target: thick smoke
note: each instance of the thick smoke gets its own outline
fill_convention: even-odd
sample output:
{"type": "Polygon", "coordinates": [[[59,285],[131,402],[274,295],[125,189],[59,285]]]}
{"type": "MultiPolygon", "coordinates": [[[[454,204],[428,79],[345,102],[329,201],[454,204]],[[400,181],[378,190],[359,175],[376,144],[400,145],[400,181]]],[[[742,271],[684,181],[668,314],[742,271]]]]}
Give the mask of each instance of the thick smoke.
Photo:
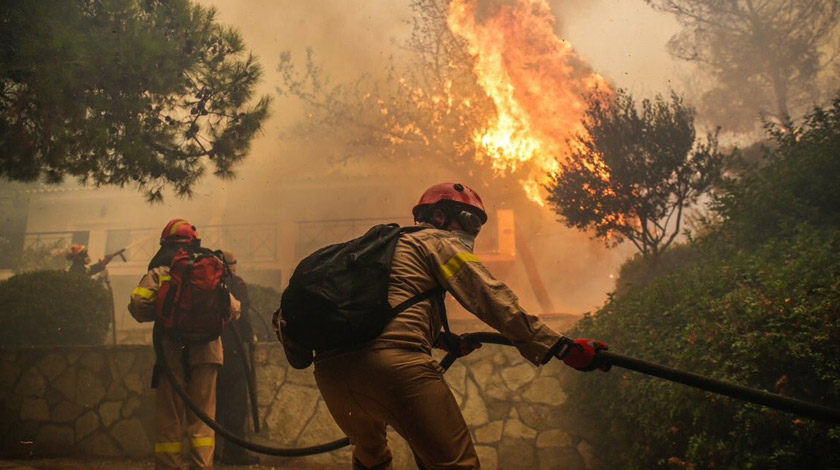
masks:
{"type": "MultiPolygon", "coordinates": [[[[626,247],[610,251],[586,235],[562,226],[551,211],[526,202],[514,204],[503,197],[521,186],[514,178],[499,178],[486,183],[469,171],[442,163],[434,167],[372,158],[338,159],[347,149],[327,140],[310,141],[293,138],[288,129],[305,118],[300,101],[275,93],[281,78],[277,70],[281,52],[288,50],[301,65],[309,48],[332,83],[348,82],[368,73],[373,79],[386,77],[391,58],[398,62],[412,53],[403,47],[412,31],[411,2],[343,1],[310,2],[258,0],[243,2],[232,0],[199,0],[203,5],[217,7],[219,21],[239,30],[247,46],[263,65],[264,75],[256,94],[273,95],[272,114],[243,164],[236,168],[237,179],[226,181],[207,175],[191,200],[182,200],[169,193],[162,205],[149,206],[134,191],[106,189],[108,202],[102,205],[103,223],[133,228],[162,227],[171,217],[188,217],[198,228],[224,224],[275,224],[278,228],[277,256],[291,269],[301,248],[294,241],[301,222],[343,219],[389,220],[410,224],[410,209],[425,188],[440,181],[460,181],[473,186],[485,197],[492,218],[496,209],[515,209],[519,232],[528,243],[555,311],[569,313],[589,312],[603,302],[622,261],[632,252],[626,247]]],[[[596,72],[617,85],[644,90],[664,88],[671,74],[665,50],[666,39],[674,27],[673,20],[644,7],[601,1],[564,0],[551,2],[558,37],[568,41],[596,72]]],[[[57,205],[45,202],[32,208],[28,224],[37,231],[65,230],[67,212],[91,210],[87,205],[68,199],[57,205]]],[[[499,273],[521,296],[524,307],[538,314],[542,311],[520,258],[515,265],[499,273]]]]}
{"type": "MultiPolygon", "coordinates": [[[[262,137],[255,141],[248,161],[240,168],[238,181],[224,184],[226,203],[218,216],[230,223],[277,219],[318,220],[341,218],[404,218],[424,187],[443,180],[455,180],[479,184],[461,170],[445,166],[415,168],[399,163],[360,158],[336,163],[336,158],[347,150],[323,141],[303,141],[288,137],[288,128],[301,120],[301,103],[289,97],[276,97],[272,116],[262,137]],[[329,186],[314,190],[319,181],[329,186]],[[336,188],[335,181],[344,181],[336,188]]],[[[402,47],[411,31],[409,3],[392,3],[385,9],[377,2],[289,2],[281,7],[275,2],[242,3],[226,0],[207,1],[203,3],[217,7],[221,21],[239,28],[248,46],[258,55],[265,68],[264,92],[272,92],[279,79],[276,72],[279,53],[286,49],[301,63],[310,47],[331,83],[351,82],[363,74],[383,78],[391,58],[398,62],[409,52],[402,47]]],[[[516,209],[520,233],[528,242],[539,263],[537,267],[556,310],[573,314],[591,310],[603,302],[621,262],[631,253],[629,249],[608,250],[600,243],[562,225],[550,210],[527,206],[516,209]]],[[[666,56],[664,45],[670,30],[663,31],[654,55],[649,44],[636,40],[645,51],[628,52],[628,47],[610,49],[601,45],[604,33],[626,42],[626,37],[638,37],[637,30],[663,18],[644,8],[615,11],[616,7],[596,2],[552,2],[559,38],[567,40],[610,81],[636,86],[655,75],[661,83],[660,63],[666,56]],[[630,24],[624,14],[633,14],[642,18],[639,25],[630,24]]],[[[523,266],[520,262],[505,273],[505,279],[521,296],[525,306],[536,313],[541,311],[523,266]]],[[[494,200],[493,195],[508,192],[478,186],[491,208],[511,208],[507,200],[494,200]]],[[[515,180],[500,178],[490,184],[504,186],[518,185],[515,180]]]]}

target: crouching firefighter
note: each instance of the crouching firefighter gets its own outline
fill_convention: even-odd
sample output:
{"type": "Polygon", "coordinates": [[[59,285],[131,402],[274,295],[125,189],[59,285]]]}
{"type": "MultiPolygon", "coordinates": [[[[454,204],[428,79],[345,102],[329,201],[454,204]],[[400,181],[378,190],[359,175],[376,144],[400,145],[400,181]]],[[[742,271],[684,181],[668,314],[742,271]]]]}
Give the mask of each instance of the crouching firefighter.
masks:
{"type": "MultiPolygon", "coordinates": [[[[204,413],[214,419],[216,404],[216,384],[219,368],[223,362],[223,351],[220,336],[223,326],[240,316],[240,304],[229,292],[225,284],[230,273],[220,253],[200,248],[200,239],[194,226],[182,219],[174,219],[164,227],[160,240],[160,248],[149,264],[148,270],[132,293],[128,309],[138,322],[155,322],[155,335],[159,335],[165,361],[190,398],[204,413]]],[[[162,377],[158,362],[153,373],[152,387],[156,389],[156,415],[155,468],[159,470],[172,470],[181,468],[183,442],[188,443],[189,469],[212,469],[215,440],[215,432],[188,410],[166,376],[162,377]]]]}
{"type": "Polygon", "coordinates": [[[392,456],[386,440],[386,426],[390,426],[408,442],[420,470],[481,468],[468,428],[456,400],[443,377],[443,368],[431,357],[431,347],[439,347],[456,354],[465,354],[476,348],[449,331],[442,297],[447,292],[472,313],[508,338],[526,360],[538,366],[556,357],[578,370],[609,369],[595,358],[597,350],[608,348],[602,341],[568,339],[522,309],[515,294],[507,286],[493,277],[473,253],[474,240],[488,217],[478,193],[459,183],[444,183],[428,188],[412,211],[417,225],[401,228],[394,225],[376,226],[359,239],[321,249],[301,261],[281,299],[279,327],[287,357],[292,367],[305,368],[314,361],[316,382],[332,416],[353,445],[353,469],[393,469],[392,456]],[[330,293],[351,291],[345,299],[322,299],[330,293]],[[377,266],[385,266],[384,275],[378,275],[377,266]],[[363,304],[362,314],[353,310],[363,304]],[[383,296],[378,308],[376,296],[383,296]]]}

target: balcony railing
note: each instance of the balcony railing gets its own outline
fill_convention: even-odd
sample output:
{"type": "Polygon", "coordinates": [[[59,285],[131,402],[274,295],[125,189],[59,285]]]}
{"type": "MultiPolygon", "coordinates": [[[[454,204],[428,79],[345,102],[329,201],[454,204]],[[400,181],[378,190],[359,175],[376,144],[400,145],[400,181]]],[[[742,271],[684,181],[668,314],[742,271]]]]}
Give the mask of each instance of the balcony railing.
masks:
{"type": "Polygon", "coordinates": [[[277,259],[277,228],[275,224],[248,224],[246,225],[230,225],[208,226],[199,231],[202,238],[202,245],[214,249],[227,249],[233,252],[238,259],[253,261],[268,261],[277,259]]]}
{"type": "Polygon", "coordinates": [[[76,232],[70,231],[65,232],[34,232],[26,233],[24,240],[24,250],[38,250],[56,248],[63,248],[72,244],[76,232]]]}
{"type": "MultiPolygon", "coordinates": [[[[214,249],[226,249],[232,251],[238,259],[249,261],[272,261],[277,259],[277,227],[273,224],[244,224],[240,225],[224,225],[206,226],[199,231],[202,246],[214,249]]],[[[128,262],[146,263],[156,253],[159,247],[160,229],[144,228],[146,229],[108,230],[106,250],[109,253],[127,247],[125,255],[128,262]]]]}

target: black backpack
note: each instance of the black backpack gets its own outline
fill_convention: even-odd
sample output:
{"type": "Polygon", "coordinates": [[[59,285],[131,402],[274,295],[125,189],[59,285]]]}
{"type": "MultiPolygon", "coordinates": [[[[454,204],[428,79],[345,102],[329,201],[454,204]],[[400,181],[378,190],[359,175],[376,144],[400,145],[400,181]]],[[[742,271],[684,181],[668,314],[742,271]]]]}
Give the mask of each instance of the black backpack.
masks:
{"type": "Polygon", "coordinates": [[[392,259],[400,235],[421,230],[421,226],[400,227],[396,224],[376,225],[359,238],[322,248],[303,259],[295,269],[281,298],[280,313],[286,324],[284,332],[290,339],[305,347],[318,351],[351,347],[375,339],[396,315],[415,303],[436,296],[441,306],[444,290],[440,287],[420,293],[392,308],[388,302],[388,291],[392,259]]]}

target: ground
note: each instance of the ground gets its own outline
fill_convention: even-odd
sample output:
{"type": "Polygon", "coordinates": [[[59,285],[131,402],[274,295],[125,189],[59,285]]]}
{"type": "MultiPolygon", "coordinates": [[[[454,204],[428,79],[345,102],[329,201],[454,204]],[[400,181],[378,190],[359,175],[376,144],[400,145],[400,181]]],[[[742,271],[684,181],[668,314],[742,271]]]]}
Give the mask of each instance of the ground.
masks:
{"type": "MultiPolygon", "coordinates": [[[[152,461],[100,460],[76,459],[59,458],[55,459],[0,460],[0,470],[153,470],[154,466],[152,461]]],[[[291,470],[295,467],[285,466],[260,465],[250,466],[235,466],[216,464],[213,469],[220,470],[291,470]]]]}

